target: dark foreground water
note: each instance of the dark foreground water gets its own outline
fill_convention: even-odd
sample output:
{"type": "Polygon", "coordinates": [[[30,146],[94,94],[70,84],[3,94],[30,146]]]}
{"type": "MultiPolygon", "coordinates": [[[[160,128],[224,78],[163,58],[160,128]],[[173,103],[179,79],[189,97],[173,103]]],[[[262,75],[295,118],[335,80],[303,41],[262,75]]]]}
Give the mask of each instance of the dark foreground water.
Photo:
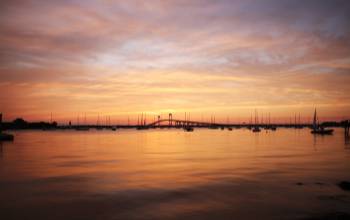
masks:
{"type": "Polygon", "coordinates": [[[16,140],[12,143],[0,143],[0,219],[166,219],[338,219],[345,218],[350,212],[350,192],[343,190],[336,185],[341,181],[350,181],[350,149],[349,140],[344,137],[342,130],[337,130],[333,136],[312,136],[309,130],[280,129],[275,132],[263,132],[255,134],[245,129],[229,131],[198,129],[191,133],[186,133],[181,130],[170,129],[142,131],[129,130],[107,131],[30,131],[14,132],[16,140]]]}

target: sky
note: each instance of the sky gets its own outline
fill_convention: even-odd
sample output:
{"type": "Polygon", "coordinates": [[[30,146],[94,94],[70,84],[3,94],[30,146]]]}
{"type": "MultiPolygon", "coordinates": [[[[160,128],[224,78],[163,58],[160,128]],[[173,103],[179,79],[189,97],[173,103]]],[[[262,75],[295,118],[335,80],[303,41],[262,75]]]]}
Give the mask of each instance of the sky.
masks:
{"type": "Polygon", "coordinates": [[[303,120],[311,118],[315,107],[324,119],[338,120],[350,117],[350,0],[247,0],[243,1],[227,0],[152,0],[148,1],[130,0],[126,1],[98,0],[1,0],[0,5],[0,109],[6,121],[21,117],[30,120],[48,120],[52,112],[54,120],[64,123],[86,114],[89,120],[95,121],[98,115],[111,117],[114,122],[126,120],[127,116],[134,120],[139,114],[144,113],[151,117],[172,112],[175,118],[184,118],[184,112],[189,112],[192,118],[208,120],[213,114],[219,120],[246,121],[256,108],[260,115],[271,114],[275,120],[286,120],[300,113],[303,120]]]}

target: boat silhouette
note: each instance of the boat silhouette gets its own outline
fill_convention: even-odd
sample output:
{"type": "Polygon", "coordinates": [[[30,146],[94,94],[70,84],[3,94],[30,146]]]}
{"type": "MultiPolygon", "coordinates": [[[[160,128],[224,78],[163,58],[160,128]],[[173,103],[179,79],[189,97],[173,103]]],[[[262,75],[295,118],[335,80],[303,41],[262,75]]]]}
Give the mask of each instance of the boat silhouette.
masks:
{"type": "Polygon", "coordinates": [[[259,119],[258,118],[257,112],[255,109],[255,124],[252,130],[252,132],[261,132],[261,130],[258,124],[259,120],[258,122],[259,119]]]}
{"type": "Polygon", "coordinates": [[[185,132],[193,132],[194,130],[194,128],[190,126],[185,126],[184,129],[185,132]]]}
{"type": "Polygon", "coordinates": [[[311,133],[314,134],[329,135],[333,134],[334,129],[327,129],[320,125],[318,121],[317,114],[317,113],[316,109],[315,109],[313,121],[313,125],[311,133]]]}
{"type": "Polygon", "coordinates": [[[5,133],[2,132],[2,113],[0,113],[0,141],[13,141],[14,139],[14,135],[5,133]]]}
{"type": "Polygon", "coordinates": [[[80,127],[76,127],[75,130],[80,131],[88,131],[90,128],[86,126],[78,126],[80,127]]]}
{"type": "Polygon", "coordinates": [[[257,126],[255,126],[252,130],[252,132],[260,132],[262,130],[257,126]]]}
{"type": "Polygon", "coordinates": [[[14,140],[14,136],[12,134],[2,133],[0,131],[0,141],[13,141],[14,140]]]}

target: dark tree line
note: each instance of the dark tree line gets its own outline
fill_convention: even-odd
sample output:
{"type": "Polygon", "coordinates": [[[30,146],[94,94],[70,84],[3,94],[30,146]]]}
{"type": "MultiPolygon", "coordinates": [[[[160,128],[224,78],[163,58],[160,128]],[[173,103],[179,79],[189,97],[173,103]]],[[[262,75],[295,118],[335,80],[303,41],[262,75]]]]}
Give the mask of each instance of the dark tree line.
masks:
{"type": "Polygon", "coordinates": [[[16,129],[48,129],[57,128],[57,122],[51,122],[53,123],[46,122],[40,121],[42,122],[28,122],[21,118],[18,118],[11,122],[3,122],[2,124],[2,128],[3,130],[16,129]]]}

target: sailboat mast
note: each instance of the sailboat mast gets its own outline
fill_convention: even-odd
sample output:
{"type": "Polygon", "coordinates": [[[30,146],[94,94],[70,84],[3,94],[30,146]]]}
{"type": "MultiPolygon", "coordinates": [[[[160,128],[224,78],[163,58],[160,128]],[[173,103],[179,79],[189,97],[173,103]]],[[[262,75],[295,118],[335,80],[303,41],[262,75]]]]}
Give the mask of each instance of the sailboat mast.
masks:
{"type": "Polygon", "coordinates": [[[251,112],[250,119],[250,125],[252,125],[252,114],[251,112]]]}
{"type": "Polygon", "coordinates": [[[256,127],[257,123],[257,110],[255,108],[255,121],[254,122],[256,127]]]}
{"type": "Polygon", "coordinates": [[[317,127],[317,114],[316,109],[315,107],[313,122],[313,129],[315,130],[317,127]]]}

